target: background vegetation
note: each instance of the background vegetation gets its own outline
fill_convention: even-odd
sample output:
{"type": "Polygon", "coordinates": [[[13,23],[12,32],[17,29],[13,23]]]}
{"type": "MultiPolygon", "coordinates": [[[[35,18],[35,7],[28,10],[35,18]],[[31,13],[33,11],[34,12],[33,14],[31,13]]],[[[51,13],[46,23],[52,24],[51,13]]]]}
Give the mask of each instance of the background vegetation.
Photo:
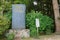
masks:
{"type": "Polygon", "coordinates": [[[37,29],[36,28],[35,19],[38,18],[40,22],[39,33],[39,34],[42,33],[47,34],[51,34],[53,31],[53,27],[54,29],[53,24],[53,20],[46,15],[43,15],[42,12],[37,12],[36,10],[36,12],[32,10],[31,12],[26,14],[26,27],[30,29],[30,32],[31,36],[36,36],[37,30],[36,32],[37,29]]]}
{"type": "MultiPolygon", "coordinates": [[[[47,0],[42,0],[40,4],[40,1],[37,1],[38,2],[38,5],[36,6],[36,9],[35,9],[35,6],[33,5],[33,2],[34,0],[0,0],[0,16],[2,16],[0,17],[0,34],[1,34],[6,31],[5,30],[9,29],[9,28],[11,28],[11,22],[12,20],[11,19],[12,19],[12,4],[21,4],[21,3],[26,5],[26,27],[29,28],[31,31],[30,32],[31,32],[31,36],[33,36],[36,35],[36,26],[35,26],[35,20],[36,18],[39,18],[41,24],[40,25],[42,26],[39,28],[39,33],[49,34],[53,32],[54,27],[53,27],[53,19],[50,18],[51,18],[45,15],[43,15],[43,13],[48,14],[48,12],[51,12],[49,11],[50,9],[49,9],[51,5],[47,4],[50,3],[50,0],[49,1],[48,3],[47,0]],[[45,5],[47,5],[47,7],[46,6],[44,6],[44,4],[42,4],[46,2],[46,4],[45,5]],[[37,10],[37,11],[40,11],[35,13],[35,11],[37,10]],[[31,10],[35,10],[35,11],[31,11],[31,10]],[[3,24],[1,25],[1,23],[3,24]],[[45,10],[45,11],[42,11],[45,10]],[[42,10],[42,9],[44,9],[42,10]],[[48,11],[46,12],[46,11],[48,11]],[[1,18],[1,17],[3,17],[1,18]],[[2,22],[2,21],[4,21],[2,22]],[[43,6],[42,6],[43,5],[43,6]],[[42,9],[41,9],[42,8],[42,9]],[[40,12],[41,11],[41,12],[40,12]],[[3,27],[3,28],[2,28],[3,27]],[[4,29],[4,30],[3,29],[4,29]]],[[[49,14],[51,16],[51,14],[49,14]]],[[[51,9],[52,10],[52,9],[51,9]]],[[[52,11],[51,11],[52,12],[52,11]]],[[[52,15],[53,16],[53,15],[52,15]]]]}

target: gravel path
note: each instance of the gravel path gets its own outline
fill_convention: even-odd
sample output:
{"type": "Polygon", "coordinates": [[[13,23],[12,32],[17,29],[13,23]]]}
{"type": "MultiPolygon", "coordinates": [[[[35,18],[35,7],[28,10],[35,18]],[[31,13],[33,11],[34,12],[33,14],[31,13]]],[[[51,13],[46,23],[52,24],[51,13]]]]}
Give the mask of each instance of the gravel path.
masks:
{"type": "Polygon", "coordinates": [[[60,40],[60,35],[42,35],[44,36],[40,36],[39,39],[34,38],[30,38],[22,39],[23,40],[60,40]]]}

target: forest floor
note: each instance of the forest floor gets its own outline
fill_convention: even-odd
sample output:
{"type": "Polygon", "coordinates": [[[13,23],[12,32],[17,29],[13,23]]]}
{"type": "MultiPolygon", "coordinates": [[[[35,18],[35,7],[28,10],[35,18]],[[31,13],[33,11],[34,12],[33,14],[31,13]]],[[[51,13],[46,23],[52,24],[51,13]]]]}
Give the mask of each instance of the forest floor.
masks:
{"type": "Polygon", "coordinates": [[[31,38],[21,39],[24,40],[60,40],[60,35],[41,35],[43,36],[39,36],[39,38],[31,38]]]}
{"type": "MultiPolygon", "coordinates": [[[[39,38],[33,38],[29,37],[31,38],[27,38],[17,39],[20,40],[60,40],[60,35],[40,35],[39,38]]],[[[1,39],[0,37],[0,40],[7,40],[5,38],[1,39]]]]}

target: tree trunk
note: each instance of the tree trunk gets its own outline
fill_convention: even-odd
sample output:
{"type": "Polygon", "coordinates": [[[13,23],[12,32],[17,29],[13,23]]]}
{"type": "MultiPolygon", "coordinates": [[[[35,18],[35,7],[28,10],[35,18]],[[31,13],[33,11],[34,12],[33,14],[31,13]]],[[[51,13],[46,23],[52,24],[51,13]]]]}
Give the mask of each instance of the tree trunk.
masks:
{"type": "Polygon", "coordinates": [[[59,11],[58,0],[52,0],[54,12],[55,19],[56,31],[57,34],[60,34],[60,23],[58,19],[59,15],[59,11]]]}

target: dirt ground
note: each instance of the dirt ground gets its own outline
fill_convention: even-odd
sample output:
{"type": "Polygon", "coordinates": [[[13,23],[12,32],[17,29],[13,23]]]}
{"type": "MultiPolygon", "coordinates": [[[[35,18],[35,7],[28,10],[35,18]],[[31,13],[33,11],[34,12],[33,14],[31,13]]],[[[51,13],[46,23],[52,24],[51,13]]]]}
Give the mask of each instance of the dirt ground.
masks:
{"type": "Polygon", "coordinates": [[[39,38],[27,38],[21,40],[60,40],[60,35],[42,35],[44,36],[39,36],[39,38]]]}

